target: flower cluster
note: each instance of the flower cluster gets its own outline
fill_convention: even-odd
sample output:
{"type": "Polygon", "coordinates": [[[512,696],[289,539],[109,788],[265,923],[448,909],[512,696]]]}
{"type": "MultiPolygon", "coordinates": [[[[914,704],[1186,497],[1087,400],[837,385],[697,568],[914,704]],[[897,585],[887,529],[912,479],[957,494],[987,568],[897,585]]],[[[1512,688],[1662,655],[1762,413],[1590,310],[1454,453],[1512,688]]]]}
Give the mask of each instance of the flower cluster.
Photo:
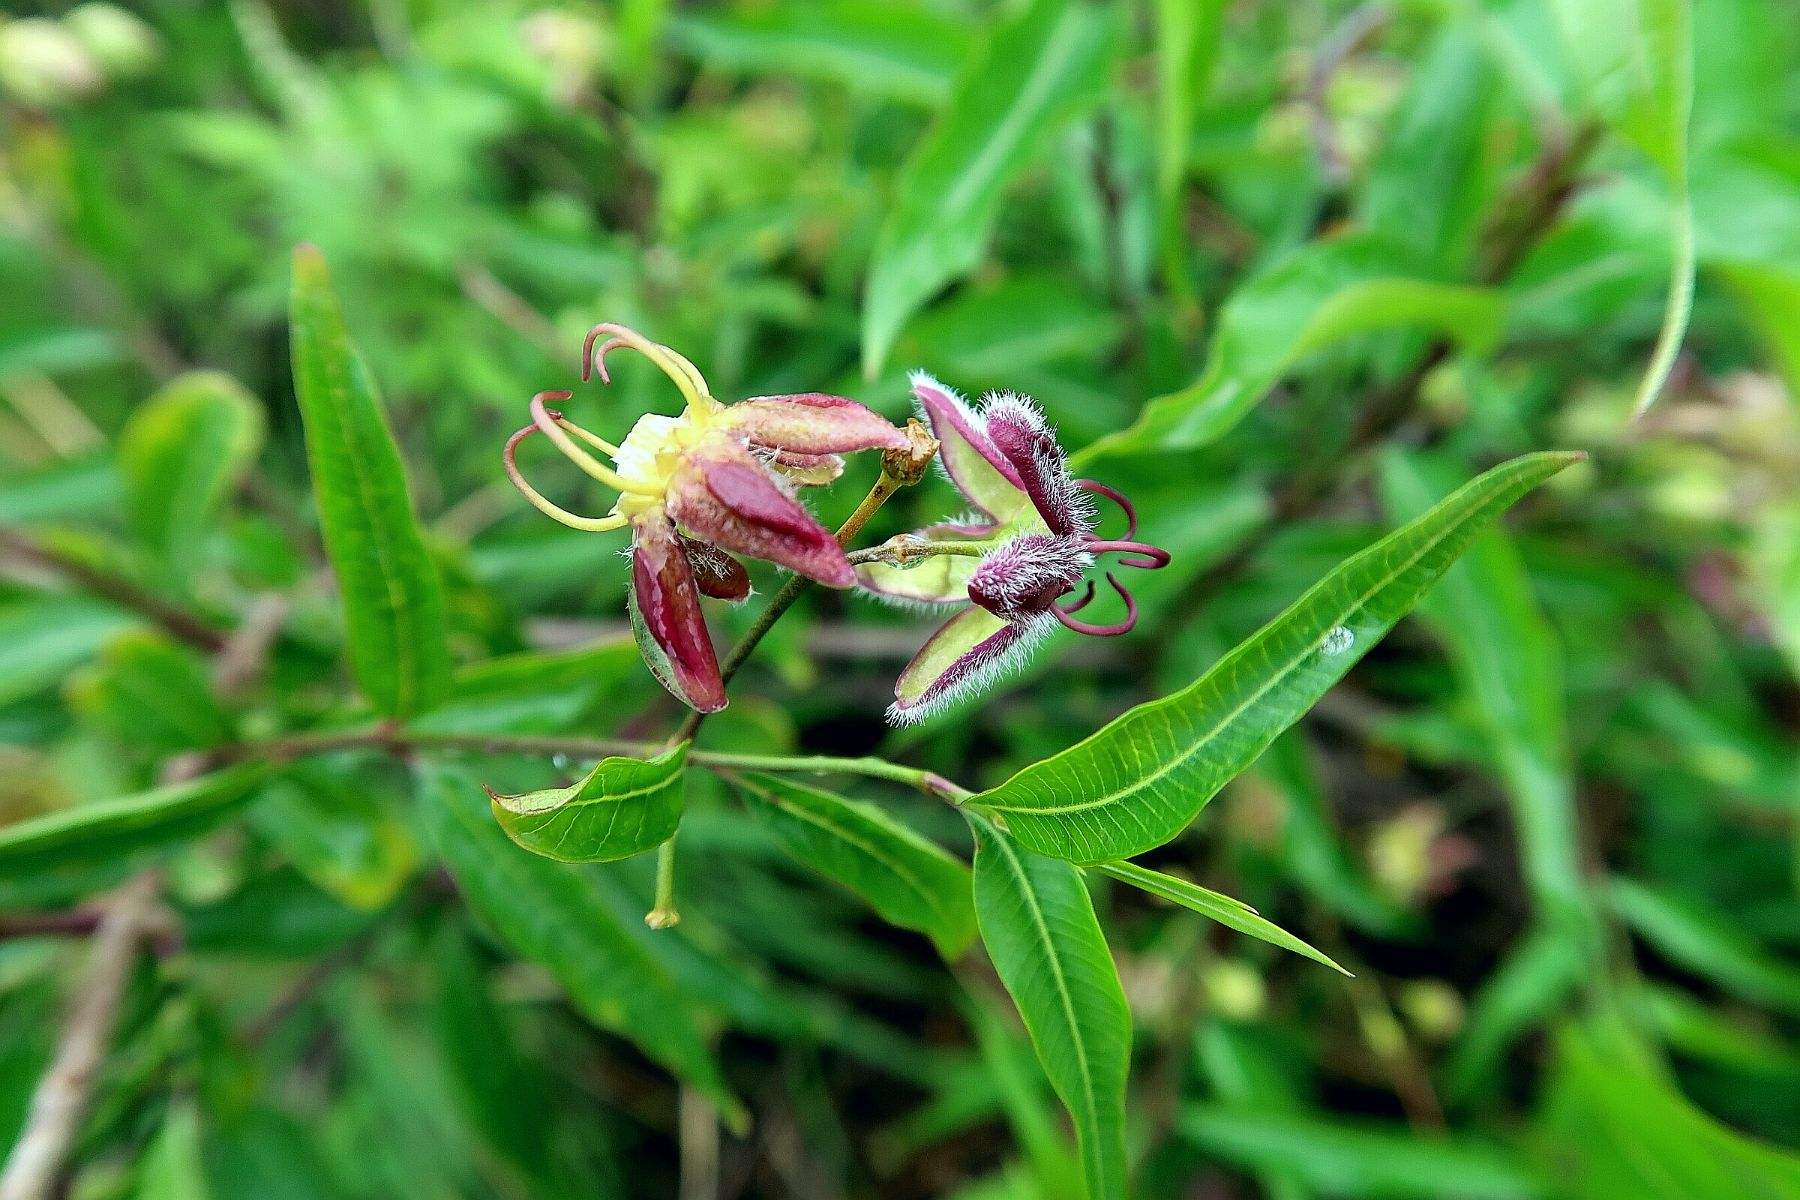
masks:
{"type": "Polygon", "coordinates": [[[659,367],[679,389],[685,404],[680,416],[643,414],[617,446],[566,419],[549,405],[570,399],[569,392],[542,392],[531,401],[532,422],[509,438],[502,459],[513,483],[535,507],[567,526],[594,532],[631,527],[632,588],[628,605],[640,648],[653,673],[671,693],[700,712],[718,711],[727,703],[718,661],[699,606],[700,594],[737,601],[749,594],[749,578],[732,553],[768,560],[829,587],[848,588],[856,582],[853,569],[836,539],[793,497],[794,486],[829,483],[843,471],[842,453],[868,449],[906,449],[905,433],[855,401],[819,393],[758,397],[727,406],[713,397],[703,376],[686,358],[622,325],[601,324],[590,333],[583,349],[583,380],[596,368],[606,382],[605,355],[621,347],[637,350],[659,367]],[[602,517],[579,516],[552,503],[526,481],[516,463],[517,446],[539,432],[586,473],[620,494],[610,513],[602,517]],[[595,459],[578,441],[613,460],[610,467],[595,459]]]}
{"type": "Polygon", "coordinates": [[[988,396],[978,411],[928,374],[915,373],[912,390],[939,443],[939,463],[977,511],[959,522],[932,526],[900,540],[892,561],[875,560],[858,566],[859,582],[871,592],[907,604],[966,605],[934,633],[900,675],[889,719],[898,724],[920,721],[982,690],[1022,663],[1032,647],[1058,625],[1095,637],[1126,634],[1136,623],[1136,601],[1112,571],[1104,575],[1126,606],[1121,621],[1095,625],[1073,616],[1093,599],[1096,587],[1086,575],[1101,554],[1118,553],[1121,565],[1153,570],[1169,563],[1167,552],[1136,539],[1137,519],[1131,504],[1112,487],[1071,476],[1064,451],[1034,402],[1006,392],[988,396]],[[1094,494],[1118,504],[1128,524],[1122,539],[1106,539],[1095,534],[1094,494]],[[1083,595],[1066,605],[1061,600],[1085,582],[1083,595]]]}
{"type": "Polygon", "coordinates": [[[842,454],[859,450],[912,451],[919,471],[928,459],[930,440],[916,427],[924,452],[907,433],[851,399],[819,393],[758,397],[727,405],[715,400],[699,371],[683,356],[619,324],[601,324],[590,333],[583,350],[583,380],[595,370],[609,383],[604,357],[615,348],[635,349],[660,367],[684,397],[681,415],[643,414],[618,446],[572,423],[557,408],[571,393],[545,391],[531,400],[532,423],[511,436],[502,457],[511,480],[534,506],[569,527],[593,532],[631,528],[632,586],[627,604],[640,648],[653,673],[672,694],[703,714],[726,706],[725,685],[700,607],[701,595],[735,601],[749,595],[749,576],[734,554],[767,560],[829,587],[856,586],[896,602],[960,609],[933,634],[901,674],[888,718],[897,724],[919,721],[985,688],[1024,659],[1032,647],[1058,625],[1092,637],[1122,635],[1136,624],[1137,604],[1113,571],[1104,574],[1125,605],[1122,619],[1107,625],[1075,617],[1096,595],[1089,573],[1101,556],[1116,552],[1120,565],[1154,570],[1170,561],[1167,552],[1136,539],[1137,515],[1123,495],[1100,483],[1072,477],[1062,448],[1034,402],[1011,394],[990,394],[978,409],[926,374],[914,374],[913,393],[938,442],[938,462],[976,511],[957,522],[935,525],[851,557],[795,497],[797,487],[830,483],[843,471],[842,454]],[[604,517],[581,516],[553,504],[524,479],[515,459],[519,443],[540,432],[588,475],[618,492],[618,500],[604,517]],[[1118,504],[1128,527],[1118,540],[1095,534],[1094,494],[1118,504]]]}

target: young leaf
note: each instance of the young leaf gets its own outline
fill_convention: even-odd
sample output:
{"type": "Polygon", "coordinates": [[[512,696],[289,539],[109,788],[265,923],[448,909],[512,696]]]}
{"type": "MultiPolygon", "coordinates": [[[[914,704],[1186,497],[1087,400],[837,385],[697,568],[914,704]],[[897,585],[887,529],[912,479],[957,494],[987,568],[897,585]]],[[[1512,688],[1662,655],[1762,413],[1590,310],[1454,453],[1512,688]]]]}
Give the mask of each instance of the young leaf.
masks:
{"type": "Polygon", "coordinates": [[[685,12],[673,17],[670,30],[676,42],[713,66],[763,74],[795,75],[829,80],[866,93],[929,106],[941,105],[949,94],[956,68],[968,46],[968,23],[922,7],[898,6],[875,0],[826,0],[818,4],[765,6],[729,14],[685,12]]]}
{"type": "Polygon", "coordinates": [[[1175,836],[1226,782],[1254,761],[1275,736],[1294,722],[1426,593],[1478,531],[1528,491],[1581,455],[1541,452],[1517,458],[1485,473],[1406,526],[1340,565],[1285,611],[1180,693],[1135,708],[1071,749],[1026,767],[1002,785],[971,798],[969,803],[1001,815],[1014,838],[1037,853],[1088,863],[1142,854],[1175,836]]]}
{"type": "Polygon", "coordinates": [[[351,343],[321,255],[306,245],[295,251],[291,334],[294,377],[325,545],[343,597],[352,670],[365,696],[384,714],[404,717],[429,709],[442,697],[449,675],[442,587],[414,517],[400,455],[382,411],[372,379],[351,343]]]}
{"type": "Polygon", "coordinates": [[[135,1194],[141,1200],[207,1200],[209,1194],[203,1160],[202,1128],[198,1107],[190,1099],[175,1103],[162,1119],[160,1127],[142,1155],[135,1194]]]}
{"type": "Polygon", "coordinates": [[[126,492],[127,512],[134,534],[178,572],[190,565],[207,523],[221,501],[255,459],[263,444],[265,420],[259,402],[232,378],[217,372],[196,371],[177,377],[137,408],[119,437],[118,458],[126,492]]]}
{"type": "Polygon", "coordinates": [[[460,773],[429,766],[421,774],[419,793],[422,820],[470,906],[511,949],[545,967],[566,989],[575,1007],[594,1023],[636,1043],[646,1054],[709,1096],[732,1121],[742,1124],[743,1110],[722,1079],[701,1031],[699,1007],[660,961],[629,936],[583,870],[518,852],[476,801],[479,788],[460,773]]]}
{"type": "Polygon", "coordinates": [[[974,892],[980,932],[995,967],[1021,1015],[1045,1071],[1074,1122],[1090,1200],[1126,1196],[1127,1168],[1124,1134],[1124,1107],[1131,1038],[1130,1016],[1118,975],[1079,872],[1068,864],[1025,852],[980,815],[967,813],[975,833],[974,892]]]}
{"type": "Polygon", "coordinates": [[[863,332],[863,370],[871,379],[881,368],[907,318],[938,289],[973,266],[982,253],[1005,186],[1043,147],[1061,124],[1098,99],[1106,83],[1113,50],[1112,22],[1100,8],[1073,0],[1035,0],[1022,14],[997,30],[990,42],[967,61],[939,123],[914,150],[898,181],[896,198],[879,234],[865,292],[863,332]]]}
{"type": "Polygon", "coordinates": [[[675,833],[682,810],[683,774],[688,746],[685,742],[648,761],[619,756],[601,759],[583,779],[570,786],[508,796],[488,790],[493,814],[507,834],[521,847],[546,857],[569,863],[612,861],[632,856],[661,844],[675,833]]]}
{"type": "Polygon", "coordinates": [[[947,960],[959,956],[974,936],[975,923],[969,871],[953,857],[877,808],[773,775],[753,774],[730,778],[790,855],[863,897],[886,921],[927,934],[947,960]]]}
{"type": "Polygon", "coordinates": [[[125,797],[90,803],[0,827],[0,883],[26,879],[37,873],[75,871],[88,864],[115,862],[133,853],[193,837],[214,828],[249,796],[253,784],[265,774],[260,766],[246,765],[125,797]]]}
{"type": "Polygon", "coordinates": [[[105,646],[95,664],[70,678],[65,690],[73,708],[128,748],[165,754],[217,746],[232,737],[232,720],[213,696],[204,665],[196,653],[159,632],[134,630],[122,633],[105,646]]]}
{"type": "Polygon", "coordinates": [[[1224,435],[1258,404],[1293,365],[1312,353],[1357,334],[1413,326],[1436,330],[1479,349],[1492,344],[1502,330],[1504,299],[1495,290],[1434,282],[1409,273],[1415,256],[1388,239],[1359,235],[1304,246],[1277,265],[1239,287],[1223,307],[1202,374],[1188,387],[1150,400],[1132,426],[1108,435],[1074,456],[1078,465],[1107,455],[1202,447],[1224,435]]]}
{"type": "Polygon", "coordinates": [[[1257,914],[1240,901],[1182,879],[1122,861],[1094,864],[1099,871],[1173,903],[1179,904],[1230,928],[1301,955],[1348,976],[1350,972],[1321,952],[1257,914]]]}

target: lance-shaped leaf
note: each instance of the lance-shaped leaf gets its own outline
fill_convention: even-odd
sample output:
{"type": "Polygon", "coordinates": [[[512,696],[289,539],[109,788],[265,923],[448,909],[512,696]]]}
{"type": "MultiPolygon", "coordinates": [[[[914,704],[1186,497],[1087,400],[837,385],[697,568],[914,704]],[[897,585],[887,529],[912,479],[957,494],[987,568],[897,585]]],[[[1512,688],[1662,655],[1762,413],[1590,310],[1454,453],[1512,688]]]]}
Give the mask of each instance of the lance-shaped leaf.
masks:
{"type": "Polygon", "coordinates": [[[927,934],[947,960],[959,955],[975,934],[975,921],[969,872],[958,860],[877,808],[773,775],[751,774],[731,778],[786,851],[799,862],[838,882],[868,902],[886,921],[927,934]]]}
{"type": "Polygon", "coordinates": [[[1224,435],[1249,413],[1294,366],[1307,356],[1352,336],[1381,330],[1412,327],[1431,329],[1480,349],[1491,345],[1502,330],[1504,298],[1494,290],[1432,281],[1417,275],[1415,254],[1389,240],[1368,235],[1355,235],[1305,246],[1238,289],[1224,305],[1202,372],[1188,387],[1150,400],[1132,426],[1104,437],[1075,456],[1077,466],[1107,455],[1201,447],[1224,435]]]}
{"type": "Polygon", "coordinates": [[[675,833],[682,812],[683,774],[688,746],[685,742],[648,761],[625,757],[602,758],[584,778],[571,786],[506,796],[489,790],[493,813],[508,836],[525,849],[562,862],[597,862],[624,859],[657,846],[675,833]]]}
{"type": "Polygon", "coordinates": [[[1133,709],[1078,745],[1024,768],[1004,784],[971,798],[970,803],[1002,816],[1015,839],[1036,852],[1086,863],[1137,856],[1175,837],[1225,783],[1252,763],[1268,744],[1307,710],[1424,595],[1480,530],[1522,495],[1582,455],[1542,452],[1515,459],[1480,476],[1414,521],[1340,565],[1290,607],[1181,692],[1133,709]]]}
{"type": "Polygon", "coordinates": [[[64,690],[72,709],[125,746],[140,752],[170,753],[215,747],[232,738],[233,723],[213,694],[199,654],[159,632],[132,629],[115,637],[102,651],[97,662],[70,677],[64,690]]]}
{"type": "Polygon", "coordinates": [[[879,371],[907,318],[938,289],[974,266],[983,251],[1006,185],[1045,145],[1060,125],[1100,97],[1106,84],[1115,39],[1109,15],[1096,6],[1070,0],[1036,0],[1023,13],[997,30],[991,40],[965,63],[940,122],[917,147],[901,173],[894,205],[880,231],[865,293],[862,363],[869,378],[879,371]]]}
{"type": "Polygon", "coordinates": [[[77,872],[97,865],[123,863],[136,853],[149,851],[210,831],[235,811],[266,772],[261,766],[246,765],[124,797],[99,801],[25,820],[0,829],[0,883],[29,882],[35,875],[77,872]]]}
{"type": "Polygon", "coordinates": [[[1259,915],[1241,901],[1182,879],[1126,862],[1096,863],[1098,871],[1173,903],[1181,905],[1230,928],[1301,955],[1348,976],[1349,972],[1320,951],[1259,915]]]}
{"type": "Polygon", "coordinates": [[[414,516],[399,451],[383,414],[372,379],[351,343],[321,255],[304,245],[295,252],[291,339],[294,377],[324,541],[344,601],[351,667],[363,694],[385,715],[406,716],[430,709],[445,692],[449,671],[442,586],[414,516]]]}
{"type": "Polygon", "coordinates": [[[1125,1196],[1127,1180],[1124,1111],[1131,1036],[1130,1015],[1116,969],[1079,872],[1069,864],[1027,853],[980,815],[968,813],[977,838],[973,880],[980,933],[1000,977],[1019,1010],[1046,1074],[1070,1113],[1075,1128],[1090,1200],[1125,1196]]]}
{"type": "Polygon", "coordinates": [[[265,421],[259,403],[235,380],[218,372],[198,371],[177,377],[135,410],[120,436],[118,456],[126,492],[127,512],[133,532],[165,562],[179,571],[191,565],[210,516],[262,449],[265,421]]]}
{"type": "Polygon", "coordinates": [[[546,968],[566,990],[575,1007],[598,1026],[621,1035],[714,1101],[735,1126],[742,1128],[745,1113],[723,1081],[702,1032],[700,1007],[663,964],[625,930],[586,870],[519,853],[479,804],[479,788],[463,774],[430,766],[422,772],[419,791],[421,818],[471,909],[514,951],[546,968]]]}

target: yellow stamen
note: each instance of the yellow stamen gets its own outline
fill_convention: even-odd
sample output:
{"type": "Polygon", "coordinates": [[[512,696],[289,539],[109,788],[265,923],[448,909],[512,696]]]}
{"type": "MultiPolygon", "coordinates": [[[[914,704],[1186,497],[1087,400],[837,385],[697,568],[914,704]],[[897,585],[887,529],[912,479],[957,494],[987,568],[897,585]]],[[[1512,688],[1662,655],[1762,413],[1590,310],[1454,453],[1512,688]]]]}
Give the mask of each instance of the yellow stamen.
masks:
{"type": "Polygon", "coordinates": [[[690,361],[668,347],[651,341],[628,327],[609,322],[598,325],[589,335],[591,347],[596,334],[603,332],[618,342],[637,350],[661,369],[679,389],[689,410],[710,413],[722,407],[711,395],[706,380],[690,361]]]}
{"type": "Polygon", "coordinates": [[[643,495],[658,495],[658,490],[629,482],[594,458],[576,444],[551,415],[540,394],[531,401],[530,411],[536,428],[542,432],[573,462],[591,477],[621,493],[633,493],[643,495]]]}
{"type": "Polygon", "coordinates": [[[619,514],[600,518],[586,517],[565,510],[542,495],[524,478],[515,461],[515,450],[519,442],[537,430],[537,426],[529,426],[514,434],[509,440],[503,453],[504,466],[511,481],[526,499],[541,512],[568,527],[589,532],[607,532],[621,528],[628,524],[628,518],[619,514]]]}
{"type": "Polygon", "coordinates": [[[573,434],[610,457],[616,460],[620,452],[618,447],[606,441],[590,431],[562,417],[557,423],[565,430],[573,434]]]}

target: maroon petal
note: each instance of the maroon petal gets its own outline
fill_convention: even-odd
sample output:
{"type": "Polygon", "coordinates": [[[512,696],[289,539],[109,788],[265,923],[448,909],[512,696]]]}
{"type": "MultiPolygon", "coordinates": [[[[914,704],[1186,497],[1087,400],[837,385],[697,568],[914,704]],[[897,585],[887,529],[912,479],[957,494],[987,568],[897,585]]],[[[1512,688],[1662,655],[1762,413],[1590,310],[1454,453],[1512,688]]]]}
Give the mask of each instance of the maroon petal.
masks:
{"type": "Polygon", "coordinates": [[[630,599],[631,616],[639,647],[653,674],[673,695],[699,712],[713,712],[726,707],[727,700],[716,656],[700,610],[699,595],[687,555],[670,520],[658,510],[651,510],[635,518],[632,558],[633,588],[630,599]]]}
{"type": "Polygon", "coordinates": [[[855,583],[855,572],[832,533],[775,483],[766,467],[747,452],[732,446],[714,445],[688,454],[672,476],[668,491],[668,514],[700,539],[738,553],[770,561],[829,586],[847,588],[855,583]]]}
{"type": "Polygon", "coordinates": [[[1020,396],[1003,393],[989,397],[982,408],[987,432],[994,447],[1012,467],[1044,521],[1055,534],[1070,534],[1089,531],[1094,523],[1092,505],[1085,491],[1071,478],[1065,454],[1054,433],[1034,403],[1020,396]]]}
{"type": "Polygon", "coordinates": [[[744,433],[755,446],[807,455],[832,454],[871,449],[907,449],[908,441],[904,432],[858,402],[843,397],[821,393],[805,393],[792,395],[755,397],[730,406],[725,417],[732,427],[744,433]]]}
{"type": "Polygon", "coordinates": [[[1018,536],[982,558],[967,583],[969,600],[1004,620],[1017,623],[1050,612],[1056,600],[1079,584],[1093,560],[1076,539],[1039,534],[1018,536]]]}
{"type": "Polygon", "coordinates": [[[1020,664],[1045,630],[1055,628],[1049,621],[1039,620],[1019,624],[1004,622],[982,608],[971,607],[962,611],[938,629],[903,670],[896,685],[896,699],[886,715],[896,725],[919,722],[988,687],[1020,664]]]}
{"type": "Polygon", "coordinates": [[[962,494],[1001,524],[1030,509],[1031,501],[1013,465],[1000,454],[989,439],[982,422],[953,390],[943,385],[922,371],[912,375],[912,390],[939,444],[938,459],[962,494]]]}

